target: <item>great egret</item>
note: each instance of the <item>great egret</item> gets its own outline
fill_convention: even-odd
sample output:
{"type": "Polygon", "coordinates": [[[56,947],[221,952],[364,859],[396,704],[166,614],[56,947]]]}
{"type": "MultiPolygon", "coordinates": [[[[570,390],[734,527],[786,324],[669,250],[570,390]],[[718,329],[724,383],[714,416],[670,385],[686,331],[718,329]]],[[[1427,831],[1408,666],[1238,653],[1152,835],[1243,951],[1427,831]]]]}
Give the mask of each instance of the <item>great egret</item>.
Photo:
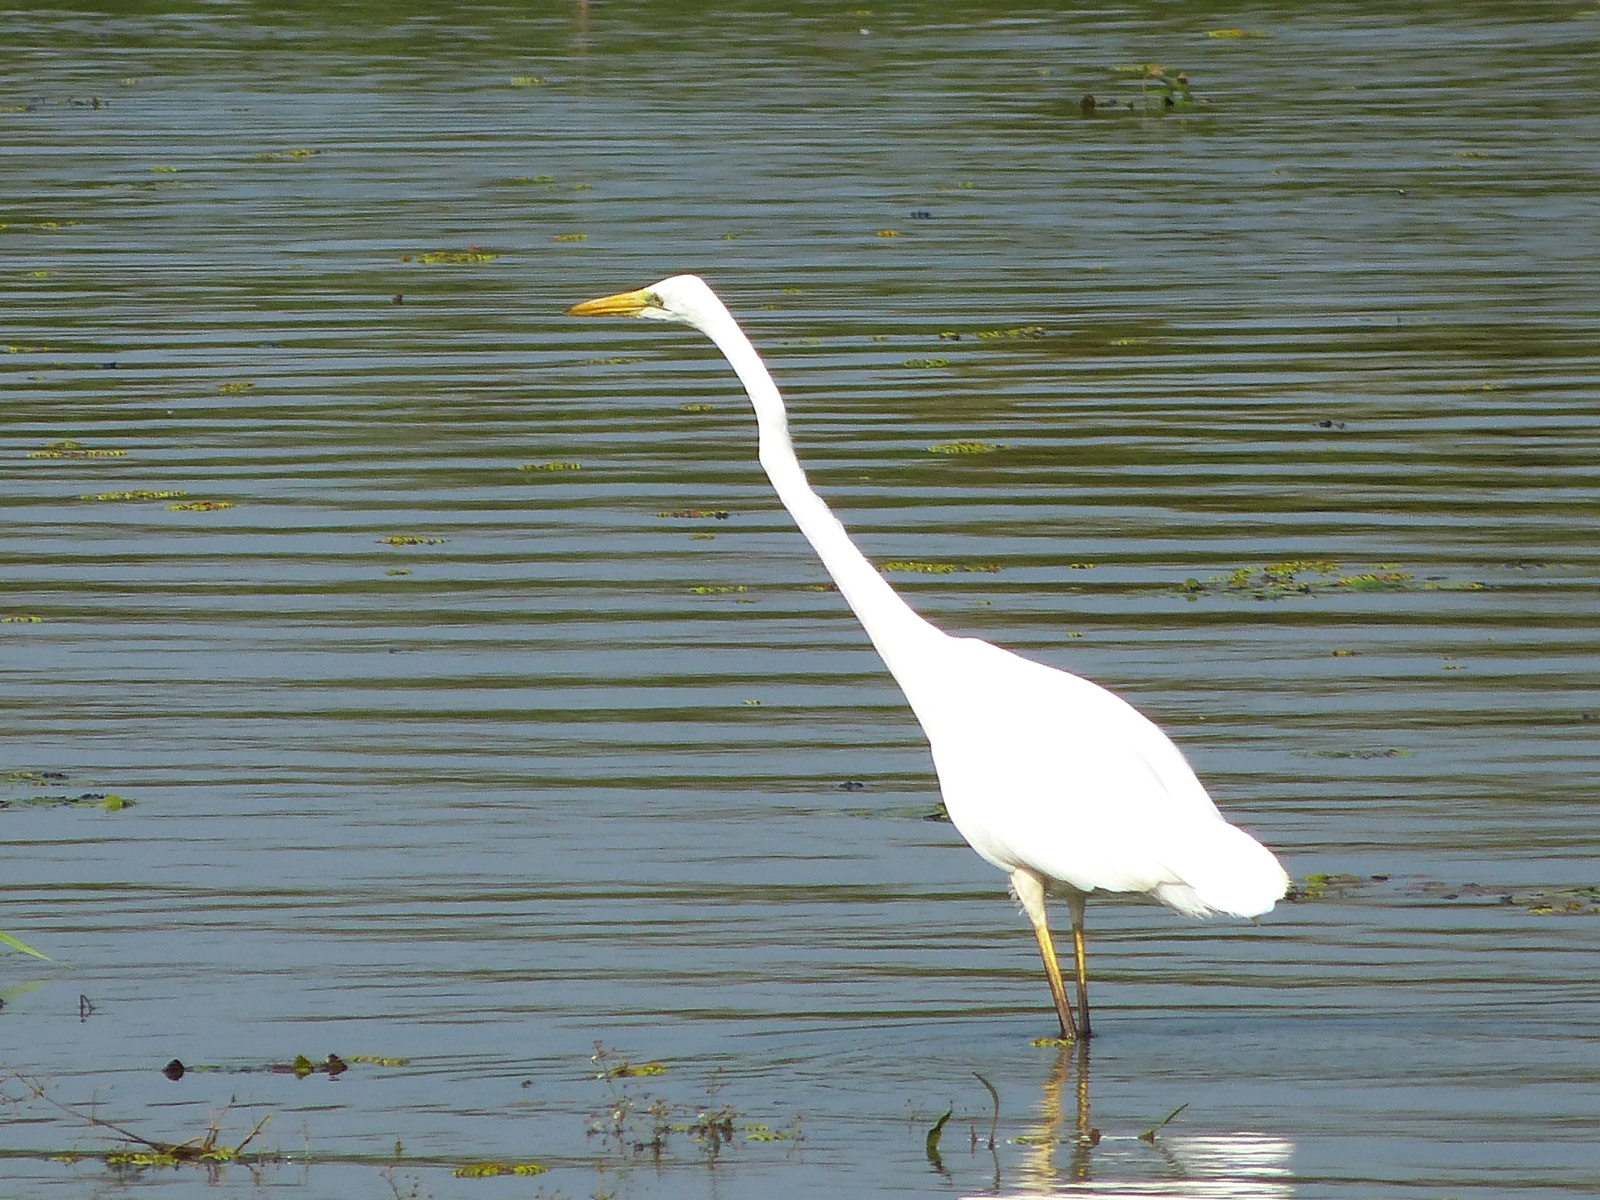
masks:
{"type": "Polygon", "coordinates": [[[947,811],[956,828],[979,855],[1005,873],[1034,930],[1065,1040],[1090,1035],[1084,931],[1084,905],[1090,892],[1147,893],[1182,914],[1255,916],[1270,910],[1287,889],[1288,877],[1270,850],[1224,820],[1180,751],[1157,726],[1120,697],[1080,677],[1034,662],[975,638],[949,636],[922,618],[886,582],[811,487],[795,455],[782,396],[751,343],[712,289],[698,277],[680,274],[643,289],[579,303],[568,311],[575,317],[627,316],[686,323],[710,337],[739,376],[753,405],[759,430],[759,459],[778,496],[818,554],[910,703],[929,741],[947,811]],[[1079,1016],[1074,1018],[1047,921],[1045,895],[1064,897],[1072,918],[1079,1016]]]}

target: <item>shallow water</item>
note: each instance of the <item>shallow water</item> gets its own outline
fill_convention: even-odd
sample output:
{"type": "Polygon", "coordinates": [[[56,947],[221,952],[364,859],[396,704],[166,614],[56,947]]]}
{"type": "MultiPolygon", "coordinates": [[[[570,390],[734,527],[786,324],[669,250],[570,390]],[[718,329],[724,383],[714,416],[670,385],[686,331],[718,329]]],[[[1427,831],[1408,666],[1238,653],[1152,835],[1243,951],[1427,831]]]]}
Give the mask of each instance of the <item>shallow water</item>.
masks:
{"type": "Polygon", "coordinates": [[[0,1126],[0,1196],[245,1194],[266,1186],[317,1196],[1017,1194],[1309,1197],[1588,1195],[1597,1188],[1596,901],[1600,478],[1600,119],[1587,102],[1600,10],[1558,5],[1229,10],[1151,6],[1070,15],[987,6],[680,15],[581,4],[532,18],[489,4],[444,22],[424,8],[203,5],[0,15],[0,343],[1,616],[0,735],[0,924],[55,959],[0,958],[0,1072],[157,1142],[197,1137],[232,1097],[220,1139],[278,1156],[248,1168],[108,1169],[118,1136],[34,1099],[0,1126]],[[690,268],[712,279],[771,363],[812,478],[872,557],[974,569],[889,575],[929,618],[1096,679],[1133,699],[1183,744],[1225,811],[1277,850],[1306,893],[1256,923],[1190,923],[1143,902],[1090,905],[1097,1035],[1089,1058],[1029,1043],[1054,1029],[1031,937],[995,874],[942,822],[927,747],[892,682],[758,470],[748,407],[717,352],[688,331],[564,319],[568,304],[690,268]],[[1149,112],[1131,63],[1185,71],[1202,105],[1149,112]],[[732,1145],[671,1131],[653,1155],[651,1101],[669,1127],[731,1105],[732,1145]],[[270,1067],[333,1053],[393,1060],[300,1078],[270,1067]],[[666,1074],[596,1079],[595,1042],[666,1074]],[[534,1161],[543,1177],[462,1181],[457,1167],[534,1161]],[[949,1107],[937,1169],[924,1135],[949,1107]],[[82,500],[141,489],[184,497],[82,500]]]}

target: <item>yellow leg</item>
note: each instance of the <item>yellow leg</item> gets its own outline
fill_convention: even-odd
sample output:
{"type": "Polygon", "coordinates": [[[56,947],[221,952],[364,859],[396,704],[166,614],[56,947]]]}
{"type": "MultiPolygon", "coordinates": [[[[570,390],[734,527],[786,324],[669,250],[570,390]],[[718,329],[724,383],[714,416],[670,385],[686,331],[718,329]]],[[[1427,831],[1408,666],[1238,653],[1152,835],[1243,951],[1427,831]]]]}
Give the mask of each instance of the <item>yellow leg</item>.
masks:
{"type": "Polygon", "coordinates": [[[1042,878],[1030,870],[1020,868],[1010,876],[1013,889],[1034,929],[1060,1023],[1062,1039],[1077,1040],[1078,1027],[1074,1019],[1048,925],[1044,902],[1045,891],[1042,878]]]}
{"type": "Polygon", "coordinates": [[[1091,1036],[1090,1013],[1088,1002],[1086,952],[1084,929],[1084,919],[1087,896],[1080,892],[1072,892],[1067,899],[1072,920],[1078,996],[1078,1009],[1081,1035],[1086,1039],[1091,1036]]]}

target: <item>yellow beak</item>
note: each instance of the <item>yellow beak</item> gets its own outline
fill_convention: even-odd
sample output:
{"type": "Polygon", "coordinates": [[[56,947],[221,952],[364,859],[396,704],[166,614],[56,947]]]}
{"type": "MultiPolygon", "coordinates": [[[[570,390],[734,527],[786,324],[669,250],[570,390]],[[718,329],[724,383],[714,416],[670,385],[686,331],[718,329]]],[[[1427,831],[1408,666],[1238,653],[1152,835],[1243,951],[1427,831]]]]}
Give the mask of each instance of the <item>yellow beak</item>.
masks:
{"type": "Polygon", "coordinates": [[[636,291],[621,293],[579,303],[568,310],[567,315],[583,317],[628,316],[638,316],[649,304],[649,292],[642,289],[636,291]]]}

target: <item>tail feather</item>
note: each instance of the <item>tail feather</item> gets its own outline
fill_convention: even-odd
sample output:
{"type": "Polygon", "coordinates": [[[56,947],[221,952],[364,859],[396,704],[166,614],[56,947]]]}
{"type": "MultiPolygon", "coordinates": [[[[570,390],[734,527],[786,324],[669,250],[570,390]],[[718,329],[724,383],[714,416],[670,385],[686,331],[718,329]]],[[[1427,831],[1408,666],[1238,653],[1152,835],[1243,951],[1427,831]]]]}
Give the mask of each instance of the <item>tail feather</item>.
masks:
{"type": "Polygon", "coordinates": [[[1179,912],[1199,916],[1221,913],[1248,918],[1270,911],[1287,890],[1290,879],[1274,855],[1250,835],[1221,819],[1185,831],[1181,846],[1169,857],[1168,864],[1183,882],[1179,884],[1163,884],[1155,890],[1158,898],[1179,912]]]}

